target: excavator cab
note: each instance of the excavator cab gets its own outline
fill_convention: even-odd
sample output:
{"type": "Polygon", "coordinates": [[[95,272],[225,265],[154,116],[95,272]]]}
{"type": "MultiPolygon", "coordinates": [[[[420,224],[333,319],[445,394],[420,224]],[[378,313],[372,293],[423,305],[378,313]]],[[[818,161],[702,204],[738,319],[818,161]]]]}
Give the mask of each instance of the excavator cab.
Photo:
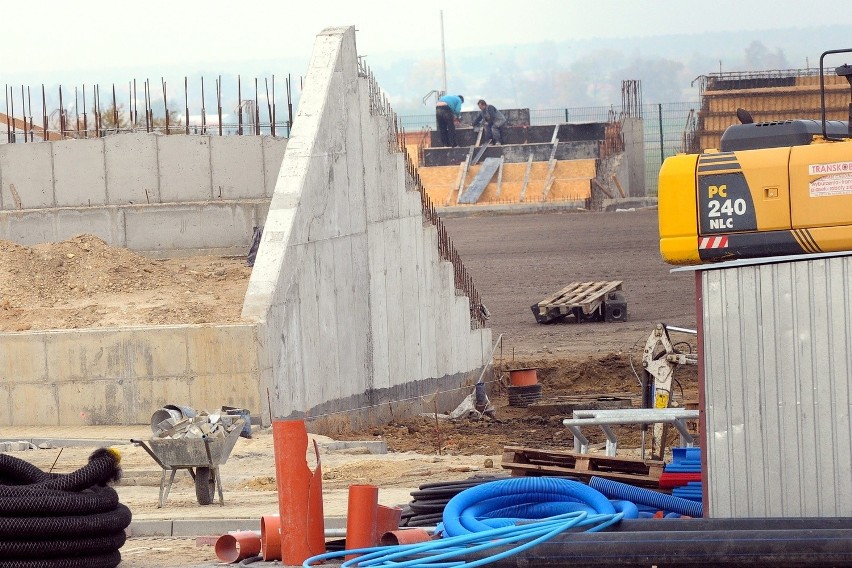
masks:
{"type": "MultiPolygon", "coordinates": [[[[852,138],[849,121],[826,120],[825,108],[824,59],[827,55],[852,52],[852,49],[825,51],[820,59],[821,120],[809,119],[755,122],[748,110],[738,109],[739,124],[729,126],[722,135],[719,148],[705,151],[701,154],[679,154],[665,160],[659,176],[658,207],[661,255],[666,262],[673,264],[692,264],[746,258],[852,250],[852,138]]],[[[852,66],[844,64],[835,69],[835,75],[846,77],[852,91],[852,66]]],[[[852,99],[850,95],[849,113],[852,117],[852,99]]]]}

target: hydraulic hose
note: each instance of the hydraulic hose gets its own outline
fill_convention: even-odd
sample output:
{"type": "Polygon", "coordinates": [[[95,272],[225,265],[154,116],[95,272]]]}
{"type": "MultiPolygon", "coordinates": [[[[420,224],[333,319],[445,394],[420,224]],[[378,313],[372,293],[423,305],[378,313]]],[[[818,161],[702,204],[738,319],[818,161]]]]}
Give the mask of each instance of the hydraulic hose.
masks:
{"type": "Polygon", "coordinates": [[[335,558],[352,555],[359,555],[342,563],[341,568],[348,568],[356,565],[361,567],[413,568],[471,568],[499,561],[526,551],[570,529],[584,527],[590,532],[599,531],[621,520],[623,514],[591,515],[585,512],[576,512],[524,525],[502,527],[409,545],[375,547],[331,552],[311,557],[304,561],[303,567],[309,567],[316,563],[335,558]],[[473,555],[482,554],[497,548],[503,549],[498,553],[469,562],[463,560],[473,555]]]}
{"type": "Polygon", "coordinates": [[[600,492],[580,482],[553,477],[518,477],[482,484],[463,491],[450,500],[444,510],[443,520],[445,534],[452,536],[492,529],[494,525],[503,526],[513,524],[520,520],[538,519],[557,514],[582,511],[592,514],[614,515],[616,511],[611,502],[600,492]]]}
{"type": "Polygon", "coordinates": [[[85,466],[69,474],[55,474],[47,473],[21,459],[5,454],[0,454],[0,568],[33,568],[38,566],[96,568],[117,566],[121,559],[119,549],[125,542],[125,529],[131,522],[131,511],[118,501],[118,494],[106,483],[120,479],[120,456],[115,450],[99,449],[92,454],[85,466]]]}
{"type": "Polygon", "coordinates": [[[623,483],[595,476],[590,479],[589,486],[610,498],[627,500],[639,505],[651,506],[663,511],[672,512],[696,518],[703,517],[703,507],[702,503],[669,495],[646,489],[640,488],[623,483]]]}

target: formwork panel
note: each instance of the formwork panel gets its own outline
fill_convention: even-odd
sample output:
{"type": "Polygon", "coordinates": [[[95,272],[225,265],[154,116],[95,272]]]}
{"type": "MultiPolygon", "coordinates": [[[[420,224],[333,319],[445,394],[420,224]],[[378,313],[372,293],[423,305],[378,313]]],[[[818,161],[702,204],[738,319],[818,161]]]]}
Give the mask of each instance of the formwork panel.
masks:
{"type": "Polygon", "coordinates": [[[852,516],[852,417],[852,256],[846,255],[815,255],[798,260],[770,259],[748,264],[726,264],[702,270],[703,357],[709,514],[715,518],[852,516]]]}

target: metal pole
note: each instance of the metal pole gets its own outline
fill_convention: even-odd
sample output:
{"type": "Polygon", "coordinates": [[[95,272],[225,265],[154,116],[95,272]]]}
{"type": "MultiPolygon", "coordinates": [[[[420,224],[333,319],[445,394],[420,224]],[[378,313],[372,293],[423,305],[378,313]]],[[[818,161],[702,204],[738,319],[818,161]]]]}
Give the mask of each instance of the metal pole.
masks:
{"type": "Polygon", "coordinates": [[[206,135],[206,115],[205,100],[204,79],[202,75],[201,80],[201,126],[202,124],[201,133],[206,135]]]}
{"type": "Polygon", "coordinates": [[[167,103],[166,82],[162,76],[161,79],[163,89],[164,101],[165,123],[166,135],[170,134],[169,133],[169,112],[168,108],[167,103]]]}
{"type": "Polygon", "coordinates": [[[185,75],[185,132],[188,136],[190,133],[189,120],[188,97],[188,79],[185,75]]]}
{"type": "Polygon", "coordinates": [[[242,109],[241,86],[241,82],[240,75],[238,75],[238,135],[243,135],[243,113],[242,109]]]}
{"type": "Polygon", "coordinates": [[[43,128],[44,132],[43,141],[49,141],[48,127],[49,127],[47,114],[46,107],[46,97],[44,84],[42,84],[42,101],[43,123],[43,128]]]}
{"type": "Polygon", "coordinates": [[[217,102],[218,116],[219,136],[222,136],[222,117],[221,94],[221,76],[220,74],[216,84],[217,86],[217,102]]]}
{"type": "Polygon", "coordinates": [[[260,135],[259,111],[258,88],[258,82],[256,77],[255,79],[255,117],[254,115],[255,123],[255,134],[260,135]]]}
{"type": "Polygon", "coordinates": [[[663,132],[662,109],[662,105],[660,102],[658,105],[659,122],[660,142],[660,148],[661,166],[665,159],[664,152],[664,136],[663,132]]]}
{"type": "Polygon", "coordinates": [[[119,131],[119,117],[118,113],[115,86],[113,82],[112,87],[112,94],[113,112],[113,116],[115,132],[118,133],[119,131]]]}
{"type": "Polygon", "coordinates": [[[8,115],[9,111],[9,91],[10,87],[5,86],[4,91],[5,89],[6,105],[6,112],[7,118],[6,122],[7,126],[7,143],[12,143],[11,132],[11,128],[8,115]]]}
{"type": "Polygon", "coordinates": [[[27,93],[29,112],[29,122],[30,142],[34,142],[33,122],[32,109],[31,95],[31,91],[29,86],[27,86],[27,93]]]}
{"type": "Polygon", "coordinates": [[[443,13],[443,9],[440,12],[441,42],[441,48],[442,66],[443,94],[447,94],[447,81],[446,66],[445,49],[444,34],[443,13]]]}

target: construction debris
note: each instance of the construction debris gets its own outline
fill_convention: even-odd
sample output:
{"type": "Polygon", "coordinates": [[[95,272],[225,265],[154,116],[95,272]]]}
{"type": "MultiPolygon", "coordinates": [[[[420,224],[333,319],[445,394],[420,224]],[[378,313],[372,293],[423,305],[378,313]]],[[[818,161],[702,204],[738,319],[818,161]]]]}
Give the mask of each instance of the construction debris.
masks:
{"type": "MultiPolygon", "coordinates": [[[[193,410],[186,407],[169,406],[157,411],[152,417],[152,430],[155,437],[160,439],[203,438],[213,439],[224,438],[232,431],[240,418],[244,418],[243,414],[235,413],[224,408],[215,412],[202,411],[197,413],[193,410]],[[164,415],[169,417],[160,420],[164,415]]],[[[238,427],[244,427],[241,422],[238,427]]]]}

